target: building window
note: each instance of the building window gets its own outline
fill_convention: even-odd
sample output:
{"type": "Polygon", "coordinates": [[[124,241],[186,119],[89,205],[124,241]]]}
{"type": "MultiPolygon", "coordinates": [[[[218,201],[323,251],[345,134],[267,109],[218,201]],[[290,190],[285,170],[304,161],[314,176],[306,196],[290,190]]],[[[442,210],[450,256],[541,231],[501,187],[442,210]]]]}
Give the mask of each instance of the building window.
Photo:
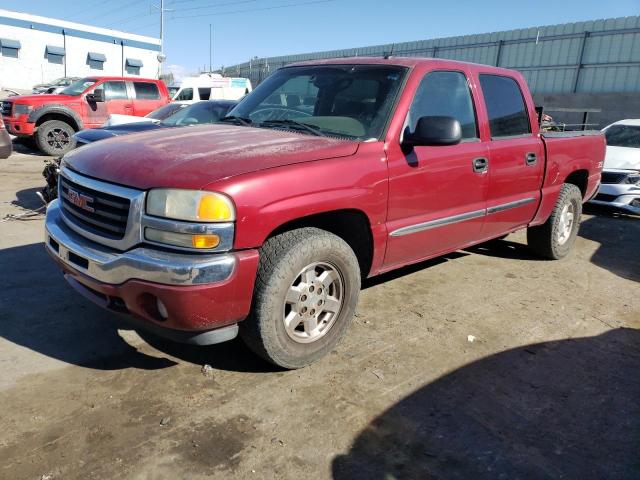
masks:
{"type": "Polygon", "coordinates": [[[5,57],[18,58],[21,45],[20,41],[0,38],[0,53],[5,57]]]}
{"type": "Polygon", "coordinates": [[[91,69],[96,70],[104,70],[104,62],[106,61],[106,57],[104,54],[93,52],[88,52],[87,63],[91,69]]]}
{"type": "Polygon", "coordinates": [[[66,53],[64,48],[50,45],[47,45],[45,51],[45,56],[49,63],[58,64],[63,64],[64,60],[64,57],[66,53]]]}
{"type": "Polygon", "coordinates": [[[143,65],[142,61],[138,59],[128,58],[126,60],[125,69],[128,74],[133,75],[140,75],[140,70],[143,65]]]}

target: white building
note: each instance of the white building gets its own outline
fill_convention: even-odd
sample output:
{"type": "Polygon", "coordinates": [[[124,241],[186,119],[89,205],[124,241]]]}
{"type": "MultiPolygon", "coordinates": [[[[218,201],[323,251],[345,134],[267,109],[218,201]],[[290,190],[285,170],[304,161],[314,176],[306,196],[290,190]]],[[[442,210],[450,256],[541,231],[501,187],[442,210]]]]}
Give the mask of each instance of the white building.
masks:
{"type": "Polygon", "coordinates": [[[0,9],[0,88],[31,90],[32,86],[61,77],[108,76],[138,76],[148,78],[157,78],[159,69],[160,39],[129,33],[0,9]]]}

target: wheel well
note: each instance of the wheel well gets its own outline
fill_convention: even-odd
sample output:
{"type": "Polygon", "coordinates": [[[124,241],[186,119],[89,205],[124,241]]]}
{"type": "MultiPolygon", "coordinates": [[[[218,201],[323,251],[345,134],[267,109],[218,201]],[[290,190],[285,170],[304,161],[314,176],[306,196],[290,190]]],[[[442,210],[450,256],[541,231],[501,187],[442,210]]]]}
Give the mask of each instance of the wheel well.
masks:
{"type": "Polygon", "coordinates": [[[47,121],[52,120],[56,120],[64,122],[71,126],[76,132],[79,130],[79,127],[74,119],[71,117],[62,113],[57,113],[51,112],[53,113],[48,113],[39,118],[36,122],[36,127],[47,121]]]}
{"type": "Polygon", "coordinates": [[[584,198],[587,192],[588,180],[589,174],[587,170],[576,170],[569,175],[566,179],[564,183],[572,184],[576,186],[581,190],[582,196],[584,198]]]}
{"type": "Polygon", "coordinates": [[[365,213],[359,210],[340,210],[322,213],[300,218],[286,223],[280,226],[271,233],[268,238],[297,228],[314,227],[328,231],[343,239],[353,250],[358,260],[362,277],[367,277],[371,268],[373,253],[373,239],[369,220],[365,213]]]}

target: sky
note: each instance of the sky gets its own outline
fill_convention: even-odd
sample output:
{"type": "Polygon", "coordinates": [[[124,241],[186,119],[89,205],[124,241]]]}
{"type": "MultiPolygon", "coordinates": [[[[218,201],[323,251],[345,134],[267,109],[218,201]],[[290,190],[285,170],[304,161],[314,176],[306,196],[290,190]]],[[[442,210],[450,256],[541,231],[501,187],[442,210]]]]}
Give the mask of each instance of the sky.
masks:
{"type": "MultiPolygon", "coordinates": [[[[497,0],[406,0],[384,1],[358,0],[165,0],[165,55],[167,68],[180,76],[209,68],[209,29],[212,24],[213,69],[247,61],[253,57],[274,56],[479,33],[633,15],[640,15],[640,0],[539,0],[535,1],[497,0]]],[[[0,8],[127,31],[143,35],[159,36],[160,15],[157,6],[160,1],[112,0],[0,0],[0,8]]]]}

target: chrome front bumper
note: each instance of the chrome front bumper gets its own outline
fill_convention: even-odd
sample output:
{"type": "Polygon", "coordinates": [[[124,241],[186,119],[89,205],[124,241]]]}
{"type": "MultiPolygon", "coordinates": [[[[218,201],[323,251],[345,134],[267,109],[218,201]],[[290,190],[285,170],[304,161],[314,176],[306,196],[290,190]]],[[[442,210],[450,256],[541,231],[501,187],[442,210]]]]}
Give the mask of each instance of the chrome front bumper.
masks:
{"type": "Polygon", "coordinates": [[[101,282],[116,285],[135,279],[169,285],[198,285],[222,282],[232,275],[236,266],[236,257],[232,254],[211,254],[207,255],[175,253],[150,248],[138,247],[125,252],[120,252],[94,242],[80,235],[68,227],[63,219],[59,200],[55,200],[48,205],[45,224],[45,243],[47,251],[55,258],[71,268],[101,282]]]}

